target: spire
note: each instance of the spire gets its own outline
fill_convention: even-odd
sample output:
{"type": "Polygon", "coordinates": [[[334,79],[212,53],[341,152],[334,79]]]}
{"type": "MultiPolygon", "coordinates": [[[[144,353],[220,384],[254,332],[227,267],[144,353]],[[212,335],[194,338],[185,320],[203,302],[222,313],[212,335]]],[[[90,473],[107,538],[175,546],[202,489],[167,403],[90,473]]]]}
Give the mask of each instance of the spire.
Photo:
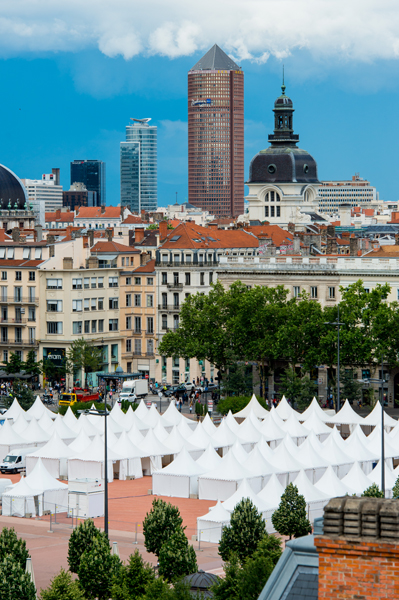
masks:
{"type": "Polygon", "coordinates": [[[283,66],[283,76],[281,89],[282,91],[282,95],[285,96],[285,92],[286,88],[284,80],[284,64],[283,66]]]}
{"type": "Polygon", "coordinates": [[[284,64],[283,67],[283,74],[281,90],[282,90],[282,94],[275,100],[273,111],[275,116],[274,119],[275,125],[273,134],[269,135],[269,142],[274,146],[291,146],[289,147],[295,146],[299,140],[299,136],[293,133],[293,114],[294,110],[292,101],[285,93],[286,88],[285,81],[284,64]]]}

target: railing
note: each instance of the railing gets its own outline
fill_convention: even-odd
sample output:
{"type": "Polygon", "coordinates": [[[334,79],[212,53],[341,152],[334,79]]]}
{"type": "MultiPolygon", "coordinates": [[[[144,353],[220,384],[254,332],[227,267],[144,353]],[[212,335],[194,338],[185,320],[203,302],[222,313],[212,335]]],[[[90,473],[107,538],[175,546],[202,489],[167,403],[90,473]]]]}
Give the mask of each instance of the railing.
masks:
{"type": "Polygon", "coordinates": [[[199,262],[185,261],[187,262],[181,261],[164,261],[156,261],[155,265],[161,267],[199,267],[214,266],[218,264],[220,260],[197,261],[199,262]]]}
{"type": "Polygon", "coordinates": [[[3,318],[0,320],[1,324],[24,324],[28,321],[27,320],[26,318],[12,318],[6,317],[8,318],[3,318]]]}
{"type": "Polygon", "coordinates": [[[369,257],[365,258],[361,257],[351,257],[347,256],[331,257],[322,256],[318,257],[305,256],[301,257],[295,257],[279,255],[275,256],[236,257],[230,256],[221,258],[219,264],[219,269],[238,267],[245,264],[246,269],[252,267],[259,270],[302,270],[319,270],[332,271],[349,270],[366,271],[370,272],[375,271],[394,271],[399,270],[399,259],[394,258],[384,259],[369,257]]]}
{"type": "Polygon", "coordinates": [[[159,304],[158,306],[158,310],[167,311],[180,311],[181,306],[179,305],[171,305],[159,304]]]}
{"type": "Polygon", "coordinates": [[[147,337],[151,337],[155,335],[154,331],[145,331],[146,338],[147,337]]]}
{"type": "Polygon", "coordinates": [[[142,332],[142,330],[140,329],[134,329],[136,330],[132,331],[131,335],[136,336],[141,336],[142,332]]]}
{"type": "Polygon", "coordinates": [[[154,352],[155,351],[149,351],[151,352],[147,352],[144,354],[148,357],[153,357],[155,355],[154,352]]]}
{"type": "Polygon", "coordinates": [[[38,344],[38,341],[34,340],[26,340],[6,339],[0,339],[0,344],[5,344],[13,346],[15,345],[18,346],[33,346],[38,344]]]}
{"type": "Polygon", "coordinates": [[[168,289],[179,289],[179,290],[183,289],[183,284],[181,283],[168,283],[167,286],[168,289]]]}

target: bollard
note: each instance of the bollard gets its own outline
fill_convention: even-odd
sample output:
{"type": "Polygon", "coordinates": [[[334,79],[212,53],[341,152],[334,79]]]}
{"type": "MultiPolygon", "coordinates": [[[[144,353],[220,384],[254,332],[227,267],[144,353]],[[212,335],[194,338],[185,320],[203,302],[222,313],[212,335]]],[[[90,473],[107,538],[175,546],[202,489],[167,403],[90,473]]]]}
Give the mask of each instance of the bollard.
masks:
{"type": "Polygon", "coordinates": [[[132,543],[137,545],[138,541],[137,540],[137,521],[135,524],[135,541],[132,543]]]}
{"type": "Polygon", "coordinates": [[[48,530],[48,533],[53,533],[52,526],[52,514],[50,511],[50,530],[48,530]]]}

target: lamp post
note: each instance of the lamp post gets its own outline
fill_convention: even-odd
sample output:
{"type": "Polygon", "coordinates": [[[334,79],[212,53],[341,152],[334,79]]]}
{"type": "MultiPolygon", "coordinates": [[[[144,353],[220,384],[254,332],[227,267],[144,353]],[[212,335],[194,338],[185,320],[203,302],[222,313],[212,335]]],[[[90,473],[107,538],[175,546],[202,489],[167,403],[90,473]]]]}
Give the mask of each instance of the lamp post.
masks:
{"type": "Polygon", "coordinates": [[[381,490],[383,494],[383,497],[385,497],[385,448],[384,446],[385,442],[384,437],[385,439],[384,424],[384,409],[383,392],[384,380],[383,361],[383,357],[382,355],[381,364],[381,490]]]}
{"type": "Polygon", "coordinates": [[[340,409],[340,326],[345,324],[340,322],[339,317],[339,303],[337,306],[337,320],[332,322],[325,322],[326,325],[333,325],[337,326],[337,413],[340,409]]]}

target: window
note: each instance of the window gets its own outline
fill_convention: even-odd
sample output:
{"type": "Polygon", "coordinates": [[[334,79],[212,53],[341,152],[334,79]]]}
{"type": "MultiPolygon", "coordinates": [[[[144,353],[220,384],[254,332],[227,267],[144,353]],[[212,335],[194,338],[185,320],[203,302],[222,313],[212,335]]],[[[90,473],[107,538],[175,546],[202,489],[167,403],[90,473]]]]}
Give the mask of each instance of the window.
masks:
{"type": "Polygon", "coordinates": [[[293,293],[294,297],[299,297],[300,293],[300,286],[294,286],[293,289],[293,293]]]}
{"type": "Polygon", "coordinates": [[[109,331],[117,331],[118,329],[118,319],[109,319],[109,331]]]}
{"type": "Polygon", "coordinates": [[[265,217],[269,217],[269,207],[267,206],[265,206],[265,217]]]}
{"type": "Polygon", "coordinates": [[[135,285],[141,285],[141,277],[135,277],[135,285]]]}
{"type": "Polygon", "coordinates": [[[22,281],[22,272],[20,271],[16,271],[15,274],[15,280],[18,281],[22,281]]]}
{"type": "Polygon", "coordinates": [[[85,320],[84,323],[84,331],[85,335],[86,333],[90,333],[90,322],[89,320],[85,320]]]}
{"type": "Polygon", "coordinates": [[[151,294],[149,295],[147,295],[146,298],[147,307],[152,307],[154,306],[153,299],[153,295],[151,294]]]}
{"type": "Polygon", "coordinates": [[[167,274],[166,272],[162,272],[162,285],[166,285],[167,283],[167,274]]]}
{"type": "Polygon", "coordinates": [[[47,312],[62,312],[62,300],[47,300],[47,312]]]}
{"type": "Polygon", "coordinates": [[[132,350],[132,348],[131,339],[127,339],[126,342],[126,352],[131,352],[132,350]]]}
{"type": "Polygon", "coordinates": [[[162,293],[162,308],[167,309],[167,293],[162,293]]]}
{"type": "Polygon", "coordinates": [[[209,284],[212,284],[213,282],[213,272],[209,272],[209,284]]]}
{"type": "Polygon", "coordinates": [[[29,302],[35,302],[35,287],[28,287],[28,298],[29,302]]]}
{"type": "Polygon", "coordinates": [[[317,299],[318,295],[317,297],[317,286],[311,286],[310,291],[311,289],[311,298],[313,299],[317,299]]]}
{"type": "Polygon", "coordinates": [[[2,271],[2,274],[1,279],[4,280],[2,281],[7,280],[7,271],[2,271]]]}
{"type": "Polygon", "coordinates": [[[162,330],[167,330],[167,316],[168,315],[164,314],[162,316],[162,330]]]}
{"type": "Polygon", "coordinates": [[[178,272],[174,272],[173,275],[173,281],[174,285],[179,285],[179,274],[178,272]]]}
{"type": "Polygon", "coordinates": [[[185,285],[191,285],[191,273],[187,272],[189,273],[185,273],[185,285]]]}
{"type": "Polygon", "coordinates": [[[125,266],[125,257],[122,257],[122,266],[125,266]]]}
{"type": "Polygon", "coordinates": [[[36,318],[35,307],[29,307],[28,312],[28,321],[36,321],[36,318]]]}
{"type": "Polygon", "coordinates": [[[110,310],[114,309],[118,309],[118,298],[109,298],[109,308],[110,310]]]}
{"type": "Polygon", "coordinates": [[[32,327],[29,327],[28,329],[29,343],[31,343],[35,342],[36,338],[36,328],[32,327]]]}
{"type": "Polygon", "coordinates": [[[147,285],[153,285],[153,279],[152,277],[148,277],[147,280],[147,285]]]}
{"type": "Polygon", "coordinates": [[[131,294],[126,294],[126,307],[131,307],[132,305],[132,298],[131,294]]]}
{"type": "Polygon", "coordinates": [[[22,287],[14,287],[14,301],[17,302],[22,302],[22,287]]]}
{"type": "Polygon", "coordinates": [[[4,343],[8,342],[8,328],[6,327],[1,327],[1,342],[4,343]]]}
{"type": "Polygon", "coordinates": [[[187,263],[191,263],[192,261],[192,256],[191,254],[187,254],[185,257],[185,262],[187,263]]]}
{"type": "Polygon", "coordinates": [[[86,298],[85,300],[84,298],[84,311],[89,311],[90,309],[90,299],[86,298]]]}
{"type": "Polygon", "coordinates": [[[126,319],[126,329],[130,330],[132,327],[132,320],[131,316],[127,316],[126,319]]]}
{"type": "Polygon", "coordinates": [[[47,289],[62,289],[62,279],[47,279],[46,282],[47,289]]]}
{"type": "Polygon", "coordinates": [[[135,333],[141,333],[141,317],[134,317],[135,333]]]}
{"type": "Polygon", "coordinates": [[[8,362],[8,350],[4,350],[3,353],[3,362],[6,363],[8,362]]]}
{"type": "Polygon", "coordinates": [[[95,298],[91,298],[90,302],[91,306],[91,310],[93,311],[97,310],[97,299],[95,298]]]}
{"type": "Polygon", "coordinates": [[[173,316],[174,324],[174,329],[176,330],[179,326],[179,315],[175,315],[173,316]]]}
{"type": "Polygon", "coordinates": [[[279,217],[280,217],[280,206],[277,206],[276,209],[276,216],[279,217]]]}
{"type": "Polygon", "coordinates": [[[82,279],[80,278],[73,278],[72,281],[72,288],[75,289],[82,289],[82,279]]]}
{"type": "Polygon", "coordinates": [[[127,362],[127,373],[131,373],[132,371],[132,364],[131,362],[127,362]]]}
{"type": "Polygon", "coordinates": [[[118,277],[109,277],[109,287],[118,287],[118,277]]]}
{"type": "Polygon", "coordinates": [[[97,331],[97,320],[92,320],[91,323],[91,333],[96,333],[97,331]]]}
{"type": "Polygon", "coordinates": [[[73,312],[78,312],[82,311],[82,300],[73,300],[72,303],[72,308],[73,312]]]}
{"type": "Polygon", "coordinates": [[[91,280],[91,288],[94,289],[97,287],[97,279],[96,277],[92,277],[91,280]]]}
{"type": "Polygon", "coordinates": [[[335,287],[329,287],[328,290],[329,294],[329,298],[331,299],[335,299],[335,287]]]}
{"type": "Polygon", "coordinates": [[[142,355],[141,354],[141,339],[135,339],[134,342],[134,354],[142,355]]]}
{"type": "Polygon", "coordinates": [[[147,355],[151,355],[150,356],[154,354],[154,343],[152,339],[148,339],[150,340],[147,340],[147,355]]]}
{"type": "Polygon", "coordinates": [[[7,302],[7,293],[8,289],[7,286],[1,286],[1,301],[3,302],[7,302]]]}
{"type": "Polygon", "coordinates": [[[29,274],[29,281],[35,281],[35,272],[30,271],[29,274]]]}
{"type": "Polygon", "coordinates": [[[73,327],[72,329],[72,333],[76,335],[77,334],[81,334],[82,332],[82,321],[77,321],[79,322],[74,322],[72,323],[73,327]]]}
{"type": "Polygon", "coordinates": [[[40,248],[36,248],[35,251],[35,260],[41,260],[42,256],[42,249],[40,248]]]}
{"type": "Polygon", "coordinates": [[[104,308],[104,298],[98,298],[98,310],[103,310],[104,308]]]}
{"type": "Polygon", "coordinates": [[[104,286],[104,277],[98,277],[98,288],[103,288],[104,286]]]}
{"type": "Polygon", "coordinates": [[[126,285],[131,285],[131,277],[126,277],[126,285]]]}
{"type": "Polygon", "coordinates": [[[135,294],[134,297],[134,305],[137,307],[141,307],[141,295],[139,294],[135,294]]]}
{"type": "Polygon", "coordinates": [[[29,248],[24,248],[23,251],[23,259],[30,259],[31,251],[31,249],[29,248]]]}
{"type": "Polygon", "coordinates": [[[179,308],[179,295],[178,293],[174,293],[173,295],[174,303],[173,302],[174,308],[179,308]]]}
{"type": "Polygon", "coordinates": [[[101,333],[104,331],[104,320],[99,320],[98,323],[98,332],[101,333]]]}
{"type": "Polygon", "coordinates": [[[368,288],[364,288],[364,292],[366,293],[370,293],[370,289],[368,288]]]}
{"type": "Polygon", "coordinates": [[[89,289],[90,287],[90,278],[86,277],[88,278],[84,278],[84,289],[89,289]]]}
{"type": "Polygon", "coordinates": [[[275,215],[275,208],[276,207],[272,206],[270,208],[270,217],[274,217],[275,215]]]}
{"type": "Polygon", "coordinates": [[[12,248],[8,248],[7,251],[7,259],[14,259],[14,249],[12,248]]]}
{"type": "Polygon", "coordinates": [[[149,334],[153,334],[154,332],[154,321],[153,317],[147,317],[147,333],[149,334]]]}
{"type": "Polygon", "coordinates": [[[63,322],[47,322],[47,333],[50,334],[62,334],[63,332],[63,322]]]}
{"type": "Polygon", "coordinates": [[[205,285],[205,273],[201,272],[200,275],[200,285],[205,285]]]}

